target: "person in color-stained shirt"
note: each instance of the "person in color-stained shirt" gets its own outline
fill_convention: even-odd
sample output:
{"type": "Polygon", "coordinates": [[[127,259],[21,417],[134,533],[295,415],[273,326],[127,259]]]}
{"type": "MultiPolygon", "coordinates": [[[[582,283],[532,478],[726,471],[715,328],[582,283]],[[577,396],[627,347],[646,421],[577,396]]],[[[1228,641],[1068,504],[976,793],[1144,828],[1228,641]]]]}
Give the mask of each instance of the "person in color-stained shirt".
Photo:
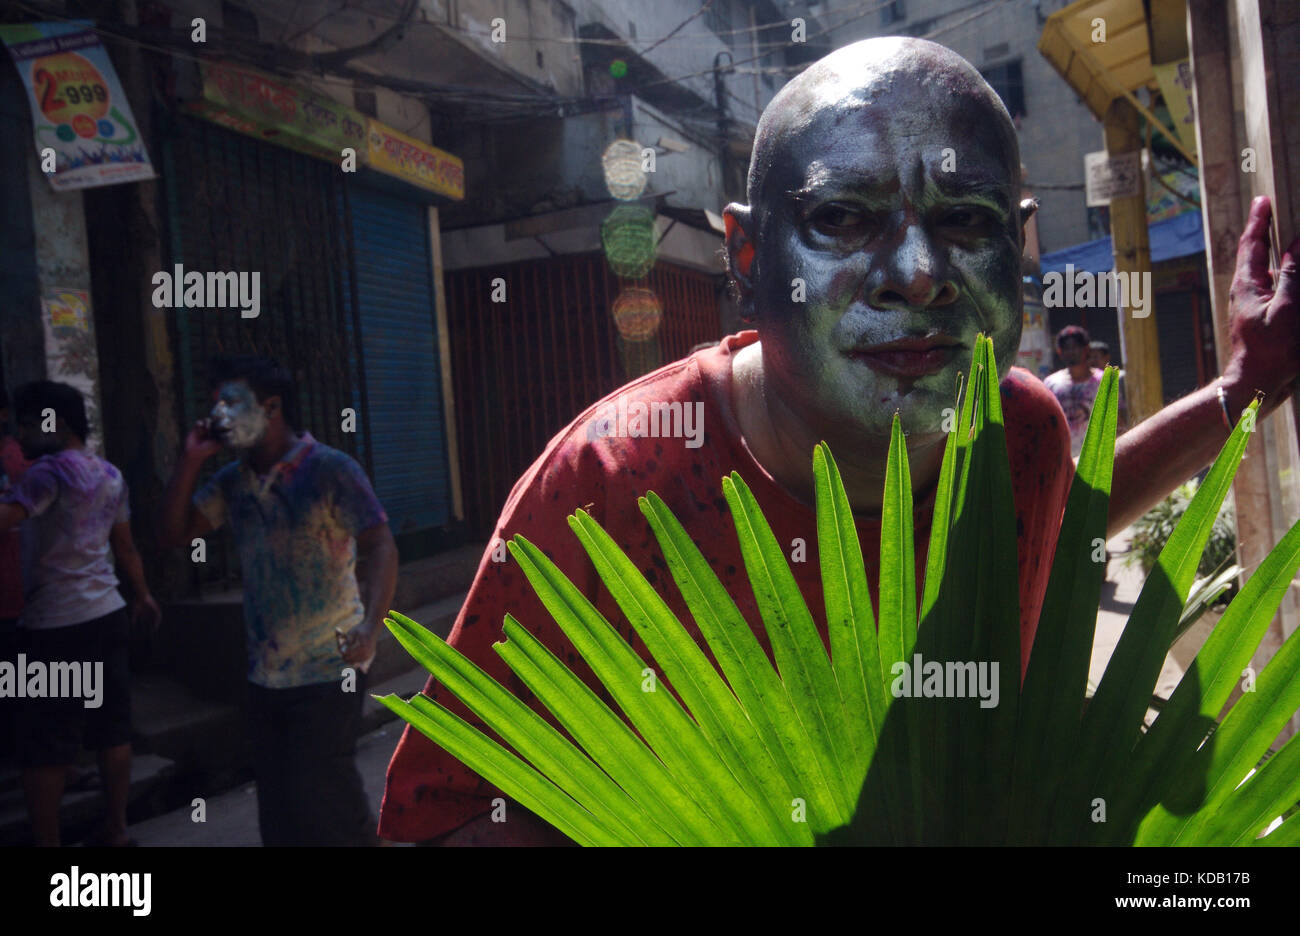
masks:
{"type": "MultiPolygon", "coordinates": [[[[746,202],[724,209],[726,257],[745,320],[754,327],[623,386],[582,413],[556,436],[512,489],[494,533],[497,539],[523,534],[556,562],[640,654],[645,648],[602,584],[563,518],[582,507],[606,529],[689,628],[693,625],[634,497],[651,489],[664,498],[763,641],[763,633],[718,478],[735,469],[750,486],[791,561],[791,568],[826,640],[816,543],[812,451],[824,439],[835,456],[853,509],[871,581],[878,573],[876,547],[891,425],[896,412],[906,433],[916,513],[918,564],[921,568],[950,409],[979,332],[991,337],[998,365],[1017,520],[1022,668],[1029,655],[1073,468],[1066,415],[1043,382],[1013,366],[1021,331],[1023,227],[1037,206],[1023,199],[1018,138],[1006,108],[974,67],[948,48],[916,38],[884,37],[847,45],[804,70],[778,93],[759,119],[749,171],[746,202]],[[655,437],[621,416],[658,404],[669,426],[655,437]]],[[[1218,385],[1192,393],[1128,432],[1117,446],[1108,528],[1115,533],[1212,459],[1229,435],[1224,410],[1235,420],[1259,389],[1275,407],[1300,369],[1300,314],[1295,303],[1295,243],[1284,257],[1276,286],[1267,274],[1269,202],[1254,203],[1241,243],[1231,320],[1232,356],[1218,385]]],[[[390,763],[379,831],[386,838],[442,844],[557,843],[563,837],[519,807],[508,806],[506,822],[493,821],[495,789],[409,726],[390,763]]],[[[533,595],[518,565],[491,543],[448,641],[511,690],[531,699],[492,648],[508,611],[609,702],[609,698],[533,595]]],[[[424,692],[465,718],[466,709],[432,679],[424,692]]]]}
{"type": "MultiPolygon", "coordinates": [[[[1061,405],[1069,425],[1072,457],[1077,458],[1081,449],[1097,393],[1103,377],[1102,367],[1109,365],[1109,348],[1100,342],[1091,342],[1088,332],[1080,326],[1070,325],[1062,329],[1055,341],[1058,354],[1065,363],[1065,367],[1045,377],[1043,381],[1061,405]],[[1099,344],[1105,349],[1105,363],[1099,367],[1093,365],[1094,347],[1099,344]]],[[[1120,381],[1120,398],[1118,402],[1117,432],[1121,434],[1129,427],[1122,371],[1120,381]]]]}
{"type": "Polygon", "coordinates": [[[258,795],[259,826],[264,845],[374,845],[374,824],[355,763],[355,745],[366,681],[383,616],[390,607],[396,581],[397,553],[385,514],[362,468],[350,457],[294,427],[292,382],[287,372],[273,361],[247,357],[219,360],[213,364],[214,405],[210,418],[193,427],[165,498],[161,538],[166,545],[181,546],[224,526],[231,529],[241,561],[248,660],[248,717],[258,795]],[[226,446],[240,457],[222,467],[195,493],[202,462],[226,446]]]}
{"type": "Polygon", "coordinates": [[[96,752],[106,801],[103,824],[86,844],[121,846],[135,844],[125,829],[132,754],[129,659],[130,625],[136,620],[156,629],[162,615],[147,585],[140,556],[132,539],[126,482],[116,467],[85,448],[89,427],[82,393],[70,385],[40,380],[17,389],[15,410],[23,456],[30,461],[18,481],[0,495],[0,536],[21,522],[23,601],[16,644],[29,675],[36,664],[49,674],[72,663],[82,675],[69,694],[55,696],[53,684],[24,699],[0,698],[0,705],[13,709],[16,745],[23,768],[23,784],[35,845],[52,847],[61,844],[59,808],[68,774],[83,744],[96,752]],[[130,609],[118,590],[119,574],[132,585],[130,609]]]}
{"type": "Polygon", "coordinates": [[[1047,376],[1043,382],[1055,395],[1065,414],[1070,430],[1072,457],[1078,456],[1090,417],[1094,401],[1103,376],[1103,371],[1088,364],[1089,334],[1079,326],[1067,326],[1056,336],[1056,348],[1066,367],[1047,376]]]}

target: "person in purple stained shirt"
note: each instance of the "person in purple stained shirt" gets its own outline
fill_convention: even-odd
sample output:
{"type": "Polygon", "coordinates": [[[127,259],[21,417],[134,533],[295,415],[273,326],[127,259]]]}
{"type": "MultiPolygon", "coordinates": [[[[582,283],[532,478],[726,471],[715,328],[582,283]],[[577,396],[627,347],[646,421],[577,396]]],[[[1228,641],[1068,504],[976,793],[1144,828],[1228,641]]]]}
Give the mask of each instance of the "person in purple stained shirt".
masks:
{"type": "MultiPolygon", "coordinates": [[[[1095,400],[1104,372],[1092,363],[1090,335],[1082,326],[1068,325],[1056,335],[1056,350],[1066,366],[1044,378],[1043,382],[1056,396],[1064,411],[1069,425],[1072,457],[1077,458],[1080,452],[1095,400]]],[[[1127,410],[1121,373],[1119,412],[1117,431],[1121,435],[1128,427],[1127,410]]],[[[1106,366],[1109,362],[1109,348],[1104,346],[1106,353],[1106,366]]]]}
{"type": "Polygon", "coordinates": [[[248,658],[248,717],[258,798],[259,828],[264,845],[375,845],[375,827],[355,763],[355,743],[368,670],[396,586],[397,552],[385,515],[362,468],[346,454],[321,443],[297,427],[293,414],[293,385],[288,372],[269,359],[242,357],[213,362],[213,410],[189,432],[179,464],[165,494],[159,534],[162,544],[180,548],[221,527],[231,528],[241,561],[248,658]],[[195,492],[202,464],[224,447],[238,455],[195,492]]]}
{"type": "Polygon", "coordinates": [[[82,743],[97,751],[106,800],[104,827],[91,843],[112,846],[134,844],[126,833],[126,807],[131,765],[128,645],[132,620],[142,620],[156,629],[161,615],[145,581],[142,562],[131,537],[127,489],[121,473],[111,464],[86,450],[87,418],[81,393],[67,384],[39,381],[20,388],[15,395],[15,412],[23,454],[32,461],[18,482],[0,495],[0,534],[22,523],[24,605],[20,616],[18,648],[25,665],[0,676],[0,704],[20,706],[16,735],[34,841],[39,847],[60,845],[59,809],[67,774],[82,743]],[[129,617],[109,552],[134,590],[129,617]],[[16,699],[17,682],[22,680],[24,697],[16,699]],[[56,688],[56,670],[64,674],[56,688]]]}

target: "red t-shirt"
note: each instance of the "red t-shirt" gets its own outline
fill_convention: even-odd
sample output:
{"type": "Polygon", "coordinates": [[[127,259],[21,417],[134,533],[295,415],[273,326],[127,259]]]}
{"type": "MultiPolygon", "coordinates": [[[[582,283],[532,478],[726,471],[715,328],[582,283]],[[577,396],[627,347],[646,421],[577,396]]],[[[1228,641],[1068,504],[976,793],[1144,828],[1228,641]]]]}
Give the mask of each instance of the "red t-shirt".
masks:
{"type": "MultiPolygon", "coordinates": [[[[768,647],[719,479],[736,469],[747,483],[789,557],[796,537],[806,543],[806,558],[790,565],[826,641],[814,508],[781,488],[755,460],[741,436],[733,404],[731,372],[734,353],[759,339],[757,331],[745,331],[630,383],[586,410],[555,438],[513,488],[493,535],[505,540],[519,532],[543,550],[648,662],[651,656],[600,580],[565,517],[583,507],[620,545],[697,640],[701,637],[668,571],[651,528],[637,506],[637,496],[655,490],[682,523],[751,624],[763,647],[768,647]],[[633,402],[702,404],[702,445],[688,448],[686,439],[610,435],[608,420],[620,397],[632,428],[633,402]]],[[[1027,371],[1013,367],[1001,385],[1017,512],[1023,660],[1027,660],[1072,474],[1068,426],[1056,397],[1027,371]]],[[[491,809],[490,800],[501,793],[408,725],[390,764],[379,826],[380,835],[391,840],[422,841],[450,832],[491,809]]],[[[536,701],[490,646],[502,639],[501,621],[509,611],[612,706],[609,695],[586,667],[535,595],[514,558],[495,563],[490,543],[448,641],[514,693],[536,706],[536,701]]],[[[934,488],[916,496],[918,586],[922,580],[934,488]]],[[[857,526],[869,574],[879,568],[879,518],[859,517],[857,526]]],[[[482,729],[484,725],[431,679],[424,692],[482,729]]]]}

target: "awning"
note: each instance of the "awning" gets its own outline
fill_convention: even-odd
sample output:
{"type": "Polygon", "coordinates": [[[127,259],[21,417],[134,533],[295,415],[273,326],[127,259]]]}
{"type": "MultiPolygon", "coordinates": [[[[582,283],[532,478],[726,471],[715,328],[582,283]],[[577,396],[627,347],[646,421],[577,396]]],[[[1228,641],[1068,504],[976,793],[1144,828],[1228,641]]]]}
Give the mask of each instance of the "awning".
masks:
{"type": "Polygon", "coordinates": [[[1162,65],[1187,55],[1185,32],[1185,0],[1082,0],[1078,0],[1047,18],[1038,46],[1040,53],[1068,83],[1098,120],[1104,120],[1112,100],[1124,98],[1160,133],[1192,163],[1197,164],[1195,149],[1167,130],[1134,93],[1143,88],[1160,89],[1162,85],[1155,63],[1162,65]]]}
{"type": "MultiPolygon", "coordinates": [[[[1191,211],[1153,224],[1148,227],[1151,261],[1157,263],[1202,252],[1205,248],[1201,211],[1191,211]]],[[[1105,237],[1041,255],[1040,262],[1042,272],[1066,272],[1067,263],[1076,271],[1103,273],[1111,271],[1115,267],[1111,237],[1105,237]]]]}

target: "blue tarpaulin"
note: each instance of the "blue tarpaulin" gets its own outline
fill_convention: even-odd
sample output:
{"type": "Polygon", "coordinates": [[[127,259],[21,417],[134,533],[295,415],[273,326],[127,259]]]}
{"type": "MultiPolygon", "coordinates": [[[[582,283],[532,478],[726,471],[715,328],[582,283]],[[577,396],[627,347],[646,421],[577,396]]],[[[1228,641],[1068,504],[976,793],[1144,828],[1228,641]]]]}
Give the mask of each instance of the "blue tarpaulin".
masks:
{"type": "MultiPolygon", "coordinates": [[[[1190,211],[1186,213],[1149,225],[1150,254],[1152,262],[1157,263],[1205,251],[1201,211],[1190,211]]],[[[1042,273],[1054,272],[1065,273],[1067,264],[1072,265],[1075,271],[1102,273],[1111,271],[1114,266],[1112,243],[1110,236],[1042,255],[1040,259],[1042,273]]]]}

